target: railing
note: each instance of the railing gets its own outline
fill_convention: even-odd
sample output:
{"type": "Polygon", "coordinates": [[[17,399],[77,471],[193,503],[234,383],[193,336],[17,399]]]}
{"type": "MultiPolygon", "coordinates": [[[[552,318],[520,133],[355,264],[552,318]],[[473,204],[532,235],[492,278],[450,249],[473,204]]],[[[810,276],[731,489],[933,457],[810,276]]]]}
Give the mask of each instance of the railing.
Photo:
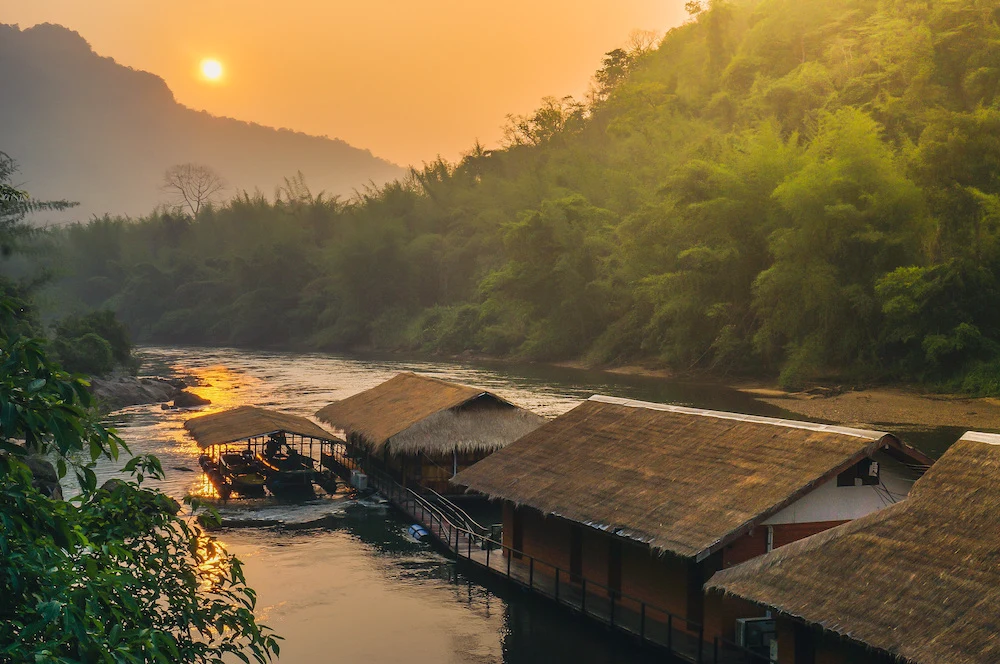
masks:
{"type": "Polygon", "coordinates": [[[549,598],[586,616],[599,620],[611,628],[629,633],[643,643],[658,646],[683,659],[700,664],[709,662],[702,626],[681,616],[610,587],[582,577],[575,581],[576,576],[568,570],[507,546],[483,533],[474,531],[453,521],[444,510],[413,490],[402,487],[381,471],[368,472],[369,481],[390,500],[410,516],[421,523],[456,556],[505,577],[511,582],[549,598]]]}
{"type": "Polygon", "coordinates": [[[490,531],[476,523],[457,507],[448,508],[451,502],[434,492],[435,501],[399,484],[382,470],[368,468],[366,472],[371,484],[404,512],[427,528],[430,533],[456,557],[505,577],[508,581],[546,597],[583,615],[602,622],[610,628],[631,635],[642,644],[660,647],[675,657],[697,664],[769,664],[769,658],[717,637],[706,644],[703,625],[604,584],[596,582],[564,568],[503,544],[489,535],[490,531]]]}
{"type": "Polygon", "coordinates": [[[450,521],[482,537],[488,537],[492,531],[490,528],[483,526],[477,522],[467,513],[451,501],[429,487],[421,487],[420,492],[426,496],[429,501],[438,506],[441,512],[448,516],[450,521]]]}

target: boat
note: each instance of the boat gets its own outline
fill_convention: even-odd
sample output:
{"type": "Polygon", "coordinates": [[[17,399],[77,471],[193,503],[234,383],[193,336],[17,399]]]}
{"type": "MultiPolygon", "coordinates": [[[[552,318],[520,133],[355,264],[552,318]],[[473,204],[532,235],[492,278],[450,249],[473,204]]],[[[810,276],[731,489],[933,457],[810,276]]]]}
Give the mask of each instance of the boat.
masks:
{"type": "Polygon", "coordinates": [[[215,488],[219,495],[223,500],[227,500],[231,495],[233,488],[221,472],[218,463],[206,454],[202,454],[199,458],[199,463],[209,480],[215,488]]]}
{"type": "Polygon", "coordinates": [[[219,470],[228,481],[233,491],[241,495],[259,497],[264,495],[264,489],[267,478],[266,473],[252,453],[248,450],[242,451],[224,451],[219,456],[219,470]]]}
{"type": "Polygon", "coordinates": [[[312,459],[302,454],[277,439],[272,439],[265,447],[264,452],[256,454],[256,459],[266,478],[266,487],[275,496],[299,496],[313,494],[313,480],[316,473],[312,459]]]}
{"type": "Polygon", "coordinates": [[[387,508],[390,506],[390,502],[376,490],[373,488],[369,488],[362,491],[358,491],[354,497],[358,503],[364,506],[374,508],[382,507],[387,508]]]}

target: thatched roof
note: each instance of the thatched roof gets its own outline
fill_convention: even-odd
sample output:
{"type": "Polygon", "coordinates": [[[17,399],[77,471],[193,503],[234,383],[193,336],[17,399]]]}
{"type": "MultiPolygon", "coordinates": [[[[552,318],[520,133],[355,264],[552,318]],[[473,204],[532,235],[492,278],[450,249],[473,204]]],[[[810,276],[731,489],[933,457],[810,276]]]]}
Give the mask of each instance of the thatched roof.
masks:
{"type": "Polygon", "coordinates": [[[342,430],[353,440],[368,447],[374,454],[387,450],[390,454],[439,453],[458,451],[490,451],[499,449],[535,429],[546,420],[542,417],[520,408],[485,390],[412,373],[403,373],[375,387],[325,407],[316,413],[318,419],[342,430]]]}
{"type": "Polygon", "coordinates": [[[715,574],[706,587],[760,603],[860,643],[917,664],[977,664],[1000,660],[1000,435],[968,433],[956,444],[914,485],[906,501],[715,574]]]}
{"type": "Polygon", "coordinates": [[[196,417],[188,420],[183,424],[201,448],[205,448],[219,444],[230,443],[279,432],[290,433],[322,440],[334,440],[335,436],[306,418],[250,406],[243,406],[217,413],[196,417]]]}
{"type": "Polygon", "coordinates": [[[701,560],[824,482],[887,445],[896,455],[919,464],[930,464],[930,459],[886,433],[594,396],[576,408],[455,476],[454,484],[649,544],[652,548],[701,560]]]}

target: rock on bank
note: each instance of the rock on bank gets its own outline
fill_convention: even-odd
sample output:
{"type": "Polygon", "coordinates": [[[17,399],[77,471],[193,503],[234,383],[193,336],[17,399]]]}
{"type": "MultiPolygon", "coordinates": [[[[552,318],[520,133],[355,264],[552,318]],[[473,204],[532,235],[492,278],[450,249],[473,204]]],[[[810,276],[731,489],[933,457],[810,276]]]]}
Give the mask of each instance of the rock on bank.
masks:
{"type": "Polygon", "coordinates": [[[101,378],[95,377],[90,379],[91,386],[90,390],[92,395],[98,400],[103,408],[110,410],[115,410],[133,405],[168,402],[174,399],[183,389],[185,385],[183,381],[158,378],[142,378],[124,375],[116,375],[101,378]]]}

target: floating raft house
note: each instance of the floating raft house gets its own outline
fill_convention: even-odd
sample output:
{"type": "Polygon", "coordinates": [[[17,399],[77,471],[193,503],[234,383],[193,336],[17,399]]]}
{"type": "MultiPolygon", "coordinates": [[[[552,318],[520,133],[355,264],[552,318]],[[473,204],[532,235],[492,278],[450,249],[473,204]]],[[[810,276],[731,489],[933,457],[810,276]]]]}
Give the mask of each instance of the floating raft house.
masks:
{"type": "Polygon", "coordinates": [[[406,486],[420,485],[443,493],[449,490],[448,482],[453,475],[536,429],[546,421],[543,417],[515,405],[489,391],[408,372],[400,374],[375,387],[325,407],[316,414],[318,419],[345,432],[351,454],[365,459],[365,468],[374,468],[390,474],[394,480],[406,486]]]}

